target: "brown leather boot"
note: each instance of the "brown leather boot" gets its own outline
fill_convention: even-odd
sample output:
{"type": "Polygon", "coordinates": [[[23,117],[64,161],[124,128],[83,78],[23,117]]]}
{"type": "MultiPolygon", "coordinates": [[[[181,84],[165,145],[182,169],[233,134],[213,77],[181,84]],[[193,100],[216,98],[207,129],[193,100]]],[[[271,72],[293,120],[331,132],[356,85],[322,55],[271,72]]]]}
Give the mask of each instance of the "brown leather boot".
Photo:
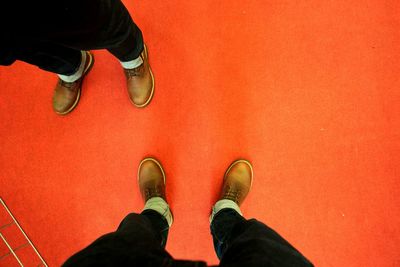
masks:
{"type": "Polygon", "coordinates": [[[248,194],[250,190],[252,184],[253,176],[253,170],[252,166],[250,162],[246,160],[238,160],[233,162],[227,170],[224,177],[224,181],[223,186],[221,192],[220,199],[227,199],[231,200],[235,202],[240,206],[248,194]]]}
{"type": "Polygon", "coordinates": [[[55,89],[55,92],[53,98],[53,108],[56,113],[60,115],[65,115],[71,112],[77,105],[80,99],[82,83],[84,78],[91,69],[94,62],[94,58],[92,54],[88,51],[86,51],[86,60],[84,70],[82,77],[74,82],[66,82],[60,79],[59,79],[55,89]]]}
{"type": "Polygon", "coordinates": [[[127,86],[129,97],[131,101],[136,107],[141,108],[146,107],[150,102],[154,94],[154,77],[149,64],[148,59],[148,54],[146,45],[144,45],[144,48],[140,56],[144,62],[140,66],[132,69],[123,69],[127,79],[127,86]]]}
{"type": "Polygon", "coordinates": [[[141,161],[138,170],[138,180],[139,186],[144,202],[148,200],[153,197],[160,197],[166,200],[165,189],[165,174],[163,169],[160,163],[156,159],[152,158],[146,158],[141,161]]]}

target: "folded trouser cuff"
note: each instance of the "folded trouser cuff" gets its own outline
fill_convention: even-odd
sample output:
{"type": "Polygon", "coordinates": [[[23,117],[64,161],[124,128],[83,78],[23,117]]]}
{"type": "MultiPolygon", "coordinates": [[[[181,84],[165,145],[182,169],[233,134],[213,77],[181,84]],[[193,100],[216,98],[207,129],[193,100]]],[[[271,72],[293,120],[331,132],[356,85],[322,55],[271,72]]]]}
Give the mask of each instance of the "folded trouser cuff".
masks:
{"type": "Polygon", "coordinates": [[[173,222],[173,217],[168,204],[167,203],[163,198],[159,197],[153,197],[146,201],[143,211],[146,210],[153,210],[157,212],[163,216],[166,219],[169,226],[170,228],[173,222]]]}
{"type": "Polygon", "coordinates": [[[87,55],[85,51],[81,51],[81,62],[76,72],[71,75],[63,75],[59,74],[58,77],[65,82],[71,83],[74,82],[80,78],[81,78],[84,73],[84,68],[86,63],[87,57],[87,55]]]}
{"type": "Polygon", "coordinates": [[[123,61],[125,62],[120,61],[121,64],[124,69],[131,69],[136,68],[143,64],[143,60],[140,56],[135,59],[130,61],[123,61]]]}
{"type": "Polygon", "coordinates": [[[231,200],[227,199],[223,199],[216,202],[212,209],[212,212],[209,219],[211,224],[214,218],[214,217],[220,210],[228,208],[235,210],[237,212],[242,216],[243,216],[241,211],[237,203],[231,200]]]}

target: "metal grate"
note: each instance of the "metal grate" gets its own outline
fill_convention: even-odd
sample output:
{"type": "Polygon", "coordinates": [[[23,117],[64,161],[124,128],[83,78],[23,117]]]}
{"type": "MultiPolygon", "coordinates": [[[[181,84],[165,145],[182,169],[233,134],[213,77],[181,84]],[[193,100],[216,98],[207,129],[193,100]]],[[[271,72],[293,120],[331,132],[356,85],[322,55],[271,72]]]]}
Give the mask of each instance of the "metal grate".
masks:
{"type": "Polygon", "coordinates": [[[0,266],[10,266],[10,264],[17,266],[35,266],[39,267],[48,266],[38,251],[24,231],[9,209],[1,197],[0,202],[1,203],[0,210],[0,243],[4,249],[4,251],[0,251],[0,266]],[[18,242],[14,240],[17,236],[20,236],[18,242]],[[14,230],[14,233],[11,231],[14,230]]]}

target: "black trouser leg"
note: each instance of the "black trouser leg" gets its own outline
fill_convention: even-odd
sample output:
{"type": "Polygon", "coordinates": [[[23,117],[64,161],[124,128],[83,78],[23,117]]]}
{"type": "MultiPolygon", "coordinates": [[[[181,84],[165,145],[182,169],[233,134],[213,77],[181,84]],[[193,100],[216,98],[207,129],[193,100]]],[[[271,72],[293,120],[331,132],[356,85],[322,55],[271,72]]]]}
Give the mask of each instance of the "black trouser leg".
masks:
{"type": "Polygon", "coordinates": [[[90,245],[67,260],[63,266],[77,266],[81,267],[86,266],[126,266],[130,264],[133,266],[169,266],[173,261],[172,257],[167,253],[162,245],[163,237],[167,231],[168,225],[164,217],[154,211],[146,211],[146,214],[136,214],[132,213],[125,217],[116,231],[105,235],[96,240],[90,245]]]}
{"type": "Polygon", "coordinates": [[[157,239],[162,247],[165,248],[168,236],[169,228],[169,226],[165,218],[162,216],[157,212],[153,210],[145,210],[140,214],[146,217],[150,222],[154,230],[157,239]]]}
{"type": "Polygon", "coordinates": [[[80,65],[81,61],[81,51],[71,48],[63,46],[58,44],[46,42],[36,42],[38,43],[25,44],[24,47],[18,48],[15,49],[15,53],[18,59],[20,60],[39,67],[44,70],[59,74],[66,75],[71,75],[75,73],[78,69],[80,65]]]}
{"type": "Polygon", "coordinates": [[[116,57],[121,61],[129,61],[138,58],[144,47],[142,32],[133,21],[128,11],[124,5],[119,1],[115,1],[120,3],[114,8],[114,12],[112,12],[110,20],[113,24],[109,26],[109,33],[107,34],[112,41],[112,43],[105,48],[116,57]]]}
{"type": "MultiPolygon", "coordinates": [[[[66,1],[64,4],[69,6],[55,10],[48,10],[43,16],[50,16],[49,21],[53,19],[54,25],[50,22],[44,25],[40,24],[33,28],[28,32],[22,32],[21,28],[14,29],[8,29],[9,33],[0,37],[0,64],[9,65],[16,60],[21,60],[37,66],[51,72],[67,75],[73,74],[80,62],[79,50],[87,50],[106,49],[121,61],[129,61],[138,58],[144,47],[142,33],[132,19],[128,11],[120,0],[102,0],[100,1],[84,1],[82,5],[66,1]]],[[[21,23],[30,24],[21,17],[21,23]]],[[[16,16],[20,13],[15,9],[16,16]]]]}
{"type": "Polygon", "coordinates": [[[63,267],[78,267],[101,266],[105,267],[124,266],[142,266],[177,267],[206,267],[205,262],[197,262],[182,260],[174,260],[164,249],[168,233],[168,224],[165,218],[154,210],[146,210],[140,214],[128,214],[120,224],[116,232],[106,234],[95,241],[90,245],[70,258],[64,263],[63,267]]]}
{"type": "Polygon", "coordinates": [[[223,209],[215,215],[211,225],[211,232],[213,236],[214,244],[217,255],[221,259],[220,266],[224,267],[243,266],[250,267],[254,266],[285,267],[293,267],[314,266],[305,257],[276,232],[264,224],[254,219],[248,220],[245,219],[233,209],[223,209]]]}

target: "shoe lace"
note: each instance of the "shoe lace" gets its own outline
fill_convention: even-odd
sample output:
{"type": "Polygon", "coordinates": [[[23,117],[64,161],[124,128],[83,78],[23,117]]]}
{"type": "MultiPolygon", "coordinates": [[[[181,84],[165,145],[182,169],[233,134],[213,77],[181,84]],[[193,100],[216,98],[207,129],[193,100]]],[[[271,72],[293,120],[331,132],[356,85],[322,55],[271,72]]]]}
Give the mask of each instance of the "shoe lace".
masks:
{"type": "Polygon", "coordinates": [[[157,186],[155,187],[150,187],[144,188],[144,196],[146,200],[147,200],[153,197],[162,197],[164,196],[163,189],[161,187],[157,186]]]}
{"type": "Polygon", "coordinates": [[[143,65],[145,64],[143,64],[138,67],[131,69],[124,69],[125,73],[128,76],[126,77],[130,77],[141,76],[143,72],[143,65]]]}
{"type": "Polygon", "coordinates": [[[237,203],[239,203],[240,197],[241,199],[242,194],[241,190],[236,189],[228,186],[226,190],[223,195],[223,198],[231,200],[237,203]]]}
{"type": "Polygon", "coordinates": [[[77,86],[74,86],[78,83],[76,81],[74,82],[66,82],[60,79],[61,85],[62,86],[70,90],[76,89],[74,88],[77,86]]]}

